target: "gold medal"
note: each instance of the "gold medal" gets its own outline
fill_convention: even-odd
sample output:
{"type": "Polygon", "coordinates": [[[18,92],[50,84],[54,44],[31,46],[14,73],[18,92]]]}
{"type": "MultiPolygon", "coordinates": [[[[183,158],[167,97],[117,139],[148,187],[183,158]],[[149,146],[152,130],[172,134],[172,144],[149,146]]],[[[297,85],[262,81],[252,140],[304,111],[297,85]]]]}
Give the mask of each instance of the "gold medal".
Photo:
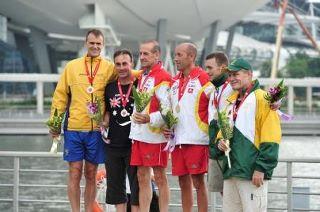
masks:
{"type": "Polygon", "coordinates": [[[178,104],[175,108],[176,112],[179,113],[180,111],[180,106],[178,104]]]}
{"type": "Polygon", "coordinates": [[[92,86],[88,86],[86,90],[87,90],[87,93],[92,94],[94,91],[94,87],[92,86]]]}

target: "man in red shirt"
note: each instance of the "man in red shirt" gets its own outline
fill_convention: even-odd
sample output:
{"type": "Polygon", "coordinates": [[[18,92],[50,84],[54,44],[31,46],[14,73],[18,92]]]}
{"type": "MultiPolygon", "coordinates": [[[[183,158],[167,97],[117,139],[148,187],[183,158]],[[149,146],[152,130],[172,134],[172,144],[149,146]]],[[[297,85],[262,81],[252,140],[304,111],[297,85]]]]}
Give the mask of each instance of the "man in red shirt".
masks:
{"type": "MultiPolygon", "coordinates": [[[[172,153],[172,174],[179,177],[179,183],[181,190],[182,207],[184,212],[191,212],[193,204],[193,197],[192,193],[193,185],[196,190],[197,196],[198,212],[208,212],[208,198],[206,185],[204,176],[208,169],[208,146],[209,142],[208,133],[208,108],[210,93],[214,90],[213,86],[209,80],[208,74],[202,69],[196,66],[195,62],[197,54],[197,50],[194,44],[190,43],[182,43],[176,47],[174,60],[179,72],[177,76],[173,78],[170,94],[170,98],[174,115],[178,117],[178,122],[174,128],[174,132],[175,148],[172,153]]],[[[166,138],[170,134],[170,130],[168,135],[165,129],[166,138]]]]}
{"type": "Polygon", "coordinates": [[[153,169],[155,181],[159,189],[159,203],[160,211],[168,211],[169,197],[169,188],[166,173],[166,169],[168,157],[168,153],[163,150],[166,145],[166,140],[161,132],[161,128],[164,124],[160,111],[160,105],[170,105],[169,98],[169,85],[172,77],[163,69],[160,59],[160,48],[158,42],[152,40],[143,42],[140,46],[140,60],[143,73],[139,79],[138,84],[138,90],[149,92],[153,91],[153,95],[149,104],[142,113],[138,113],[135,109],[132,117],[133,121],[131,125],[130,137],[133,141],[131,159],[131,165],[138,166],[139,198],[139,204],[141,212],[149,211],[152,196],[151,181],[151,169],[153,169]]]}

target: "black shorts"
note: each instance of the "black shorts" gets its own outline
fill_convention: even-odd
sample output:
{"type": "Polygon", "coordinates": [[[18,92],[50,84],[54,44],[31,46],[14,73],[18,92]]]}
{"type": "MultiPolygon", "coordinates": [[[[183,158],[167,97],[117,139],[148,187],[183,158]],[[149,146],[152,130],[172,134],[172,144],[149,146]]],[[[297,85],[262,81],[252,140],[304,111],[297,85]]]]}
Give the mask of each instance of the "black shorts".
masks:
{"type": "Polygon", "coordinates": [[[128,174],[129,181],[131,194],[131,202],[130,200],[131,205],[139,205],[139,198],[138,194],[139,194],[137,174],[137,167],[133,166],[130,166],[130,160],[131,148],[125,151],[121,150],[121,151],[111,148],[107,148],[106,153],[106,162],[105,164],[107,176],[107,180],[106,203],[111,205],[126,203],[128,201],[127,197],[126,186],[126,175],[128,174]]]}

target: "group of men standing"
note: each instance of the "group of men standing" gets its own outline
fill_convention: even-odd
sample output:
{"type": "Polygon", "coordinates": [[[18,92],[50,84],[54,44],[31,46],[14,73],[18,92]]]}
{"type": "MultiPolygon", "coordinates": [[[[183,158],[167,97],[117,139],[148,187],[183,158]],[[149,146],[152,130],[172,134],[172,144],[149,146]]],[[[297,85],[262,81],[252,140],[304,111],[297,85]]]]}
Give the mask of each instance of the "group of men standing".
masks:
{"type": "Polygon", "coordinates": [[[178,177],[181,190],[182,208],[184,212],[192,211],[193,203],[193,187],[196,191],[198,212],[208,211],[208,196],[205,175],[208,171],[209,163],[209,190],[223,192],[223,211],[266,211],[267,201],[267,180],[271,179],[273,169],[277,164],[279,144],[281,137],[280,121],[276,111],[271,109],[269,104],[263,97],[264,93],[259,87],[258,80],[252,81],[252,68],[246,60],[239,58],[229,64],[226,56],[222,53],[214,53],[207,56],[205,63],[206,71],[196,65],[197,49],[193,43],[181,43],[175,48],[174,59],[178,72],[177,76],[173,77],[164,69],[160,60],[161,51],[158,42],[153,40],[145,41],[140,44],[139,53],[142,71],[133,71],[133,56],[127,48],[114,52],[114,64],[100,57],[100,53],[103,46],[104,38],[100,30],[89,30],[86,37],[87,54],[68,63],[58,83],[53,97],[52,111],[66,112],[64,127],[64,159],[69,162],[69,173],[68,194],[73,212],[80,212],[80,181],[84,162],[84,175],[86,180],[85,193],[85,210],[91,212],[95,194],[95,176],[98,163],[105,163],[107,174],[107,187],[106,202],[116,205],[117,211],[126,211],[127,200],[125,183],[126,175],[128,175],[131,192],[131,211],[149,211],[152,198],[152,172],[159,191],[159,211],[169,211],[170,192],[166,172],[169,153],[164,150],[168,139],[174,137],[175,147],[171,154],[173,175],[178,177]],[[217,111],[226,110],[233,127],[233,136],[230,140],[230,147],[223,138],[217,123],[217,111]],[[143,112],[136,112],[131,90],[135,87],[140,91],[153,92],[150,103],[143,112]],[[103,99],[104,122],[96,123],[88,116],[86,107],[87,102],[93,102],[95,98],[103,99]],[[166,129],[160,108],[165,106],[171,108],[178,121],[173,129],[166,129]],[[220,188],[212,188],[221,177],[212,177],[218,173],[223,173],[224,181],[219,182],[220,188]],[[232,166],[228,167],[226,158],[223,153],[231,148],[230,157],[232,166]],[[99,131],[100,127],[109,129],[107,136],[101,136],[99,131]]]}

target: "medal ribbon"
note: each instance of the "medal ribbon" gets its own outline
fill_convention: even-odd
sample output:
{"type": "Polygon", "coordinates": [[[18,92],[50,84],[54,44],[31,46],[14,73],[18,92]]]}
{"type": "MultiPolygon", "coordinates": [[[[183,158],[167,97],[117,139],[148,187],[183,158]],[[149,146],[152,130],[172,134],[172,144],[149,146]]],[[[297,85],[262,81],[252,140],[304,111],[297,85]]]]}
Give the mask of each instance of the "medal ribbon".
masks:
{"type": "Polygon", "coordinates": [[[88,67],[86,60],[85,61],[85,69],[88,80],[88,81],[90,84],[91,85],[92,85],[95,77],[98,71],[100,64],[101,60],[99,60],[98,64],[96,66],[92,75],[92,76],[90,75],[88,67]]]}
{"type": "Polygon", "coordinates": [[[184,79],[187,77],[181,77],[183,76],[182,73],[181,73],[179,85],[178,94],[178,101],[180,101],[180,100],[184,94],[185,92],[185,90],[190,79],[190,75],[186,78],[188,79],[184,79]]]}
{"type": "Polygon", "coordinates": [[[119,79],[118,81],[118,88],[120,95],[123,108],[125,108],[127,104],[129,101],[129,96],[131,92],[133,84],[133,82],[131,82],[127,92],[124,98],[123,93],[121,85],[119,79]]]}
{"type": "Polygon", "coordinates": [[[233,109],[233,120],[235,121],[237,117],[237,114],[241,106],[247,97],[250,93],[251,88],[252,90],[253,84],[251,84],[246,90],[245,94],[238,105],[237,107],[237,104],[234,104],[233,109]]]}
{"type": "Polygon", "coordinates": [[[214,95],[214,99],[213,102],[217,110],[219,111],[219,106],[223,92],[226,88],[229,83],[229,81],[226,81],[223,85],[223,86],[220,93],[219,92],[219,88],[215,91],[214,95]]]}
{"type": "Polygon", "coordinates": [[[158,63],[154,65],[144,79],[142,83],[141,81],[142,79],[145,74],[144,74],[141,76],[140,77],[138,81],[138,85],[139,91],[142,91],[144,87],[144,86],[147,81],[153,74],[155,72],[158,70],[160,70],[162,67],[162,63],[159,61],[158,63]]]}
{"type": "Polygon", "coordinates": [[[142,83],[141,84],[142,76],[139,80],[138,85],[139,91],[142,91],[144,87],[145,84],[150,77],[151,73],[151,70],[147,75],[146,77],[145,75],[145,77],[142,83]]]}

